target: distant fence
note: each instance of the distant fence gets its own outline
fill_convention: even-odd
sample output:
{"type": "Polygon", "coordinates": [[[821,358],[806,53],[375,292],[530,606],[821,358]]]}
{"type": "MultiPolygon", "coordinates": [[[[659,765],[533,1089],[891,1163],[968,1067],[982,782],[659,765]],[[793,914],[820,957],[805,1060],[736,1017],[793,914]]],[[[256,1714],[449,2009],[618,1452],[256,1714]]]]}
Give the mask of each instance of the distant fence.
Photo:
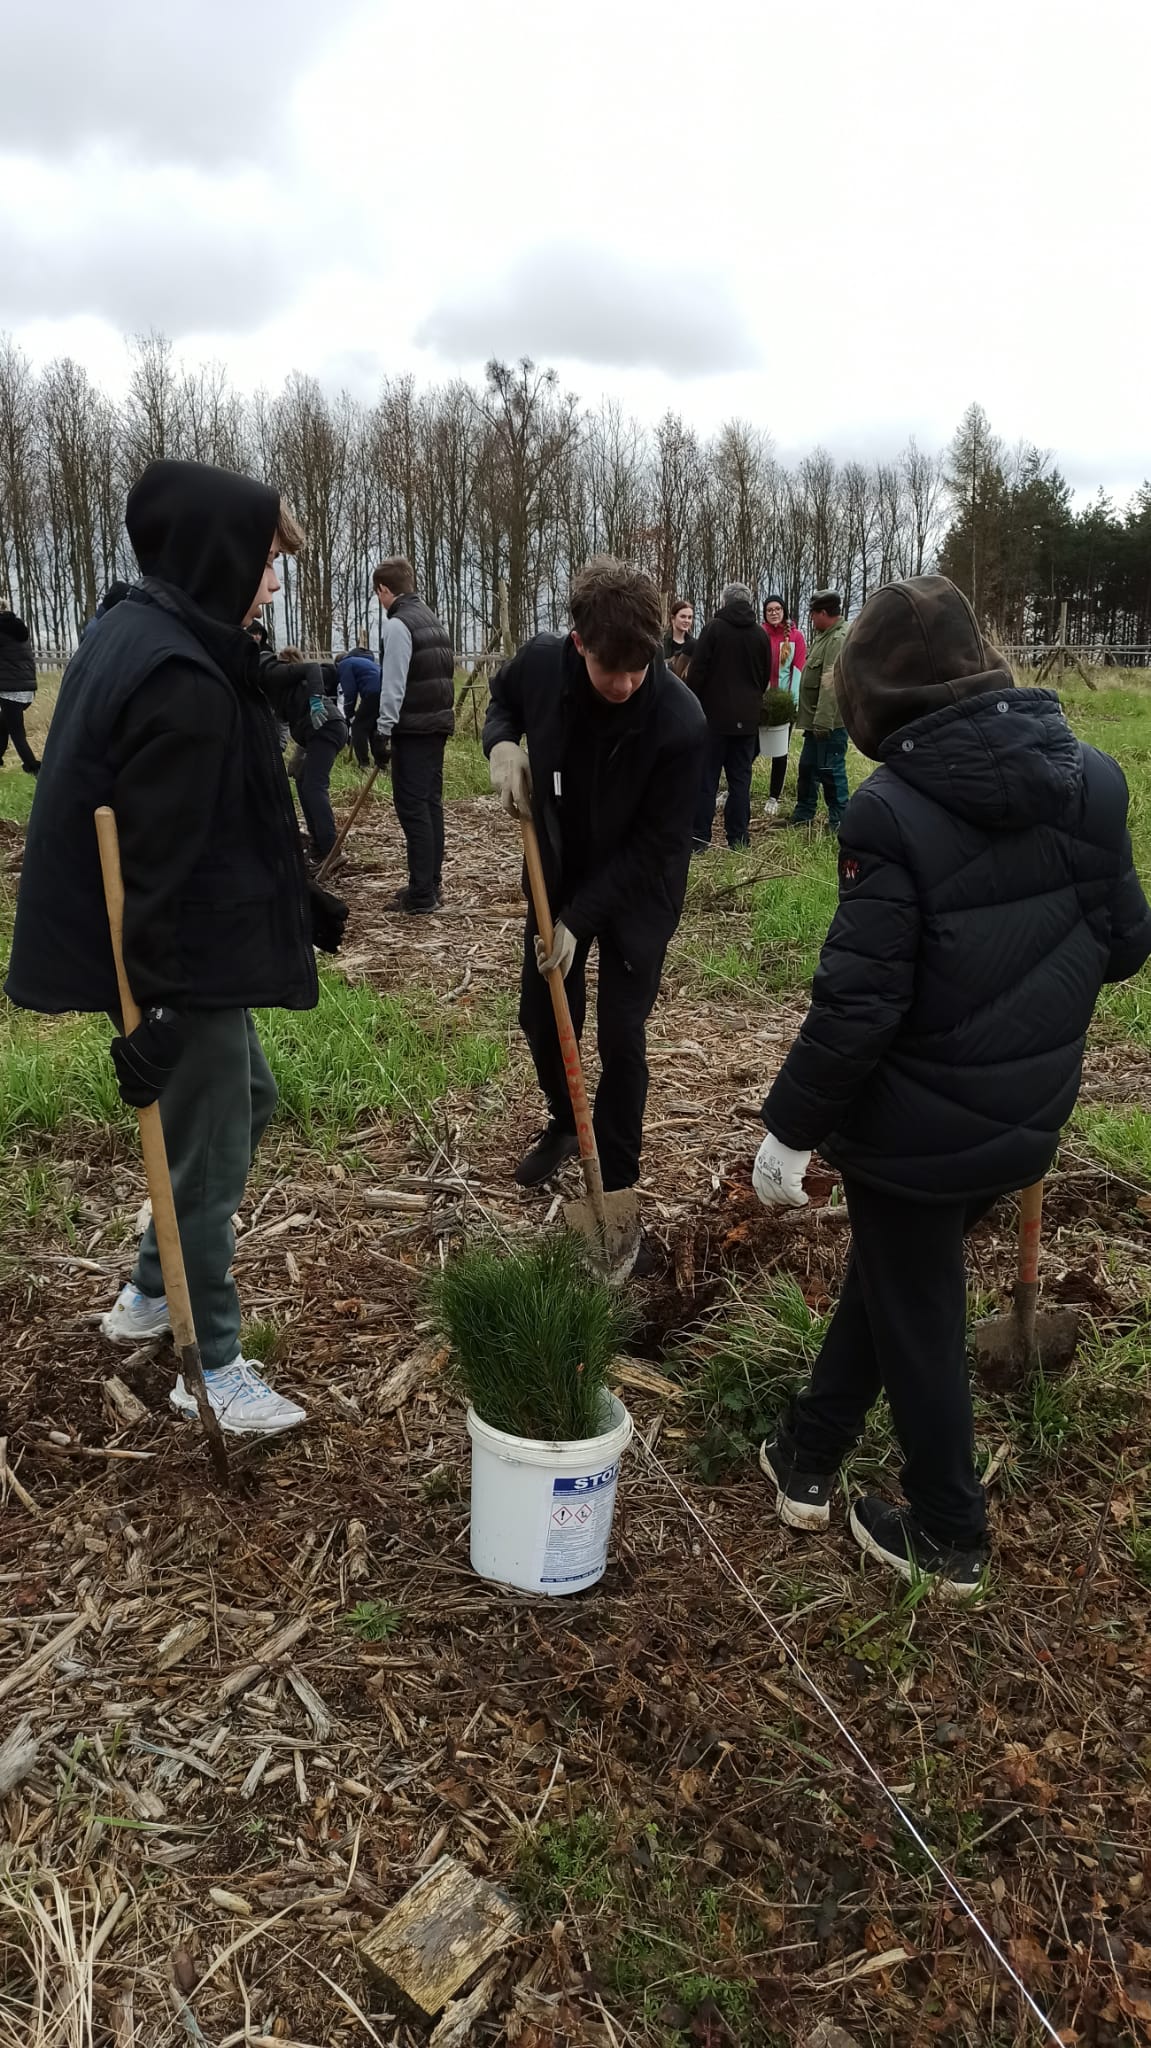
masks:
{"type": "MultiPolygon", "coordinates": [[[[1068,643],[1065,651],[1087,667],[1126,669],[1143,669],[1151,667],[1151,645],[1123,646],[1111,643],[1068,643]]],[[[1042,644],[1014,645],[1006,644],[1000,649],[1014,665],[1024,667],[1039,666],[1052,648],[1042,644]]]]}

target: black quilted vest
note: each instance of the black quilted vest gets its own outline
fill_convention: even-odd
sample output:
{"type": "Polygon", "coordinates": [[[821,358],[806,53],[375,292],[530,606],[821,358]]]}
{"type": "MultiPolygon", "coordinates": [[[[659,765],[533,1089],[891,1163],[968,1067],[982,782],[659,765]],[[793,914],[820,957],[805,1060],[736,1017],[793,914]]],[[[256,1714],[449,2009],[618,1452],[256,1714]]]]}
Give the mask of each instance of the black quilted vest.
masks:
{"type": "Polygon", "coordinates": [[[403,705],[395,730],[398,735],[450,735],[454,730],[454,650],[444,626],[427,605],[413,592],[399,596],[389,609],[388,618],[401,618],[411,637],[412,653],[403,705]]]}

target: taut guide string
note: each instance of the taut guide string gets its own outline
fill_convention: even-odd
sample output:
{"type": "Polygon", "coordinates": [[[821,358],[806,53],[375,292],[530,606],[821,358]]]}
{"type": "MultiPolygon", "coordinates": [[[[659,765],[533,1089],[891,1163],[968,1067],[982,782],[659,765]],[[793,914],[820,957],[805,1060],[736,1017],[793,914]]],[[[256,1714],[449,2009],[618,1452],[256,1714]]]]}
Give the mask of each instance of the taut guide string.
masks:
{"type": "MultiPolygon", "coordinates": [[[[1024,2005],[1050,2040],[1062,2047],[1062,2036],[1036,2001],[986,1925],[831,1702],[716,1539],[706,1521],[659,1458],[638,1436],[649,1462],[703,1534],[732,1583],[743,1593],[812,1698],[817,1702],[967,1918],[971,1921],[990,1953],[1019,1993],[1024,2005]]],[[[506,1250],[515,1250],[511,1242],[447,1154],[445,1148],[409,1099],[401,1084],[386,1071],[378,1054],[356,1021],[337,1001],[336,1007],[422,1133],[443,1157],[448,1170],[506,1250]]]]}

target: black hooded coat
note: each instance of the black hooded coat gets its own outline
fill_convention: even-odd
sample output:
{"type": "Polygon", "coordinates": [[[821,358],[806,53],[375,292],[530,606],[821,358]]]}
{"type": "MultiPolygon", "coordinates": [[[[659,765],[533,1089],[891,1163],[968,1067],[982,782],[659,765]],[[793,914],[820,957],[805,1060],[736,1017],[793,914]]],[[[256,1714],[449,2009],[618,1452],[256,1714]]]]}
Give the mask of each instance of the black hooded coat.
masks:
{"type": "Polygon", "coordinates": [[[1046,1173],[1078,1095],[1086,1031],[1103,983],[1127,979],[1151,956],[1151,914],[1132,863],[1126,782],[1117,762],[1076,739],[1053,692],[1017,688],[982,638],[966,598],[943,578],[920,578],[879,591],[861,611],[836,668],[841,711],[854,741],[882,764],[851,799],[840,830],[839,907],[823,948],[808,1015],[763,1108],[765,1125],[787,1146],[818,1149],[848,1175],[895,1194],[940,1201],[1002,1193],[1027,1186],[1046,1173]]]}
{"type": "Polygon", "coordinates": [[[687,685],[700,700],[712,733],[730,736],[757,733],[765,695],[771,680],[772,648],[749,601],[737,598],[728,601],[704,627],[691,659],[687,685]]]}
{"type": "Polygon", "coordinates": [[[241,628],[264,571],[280,512],[277,492],[251,479],[202,465],[158,460],[149,465],[128,497],[126,525],[144,578],[81,645],[65,672],[46,745],[28,830],[6,994],[35,1011],[117,1011],[118,998],[93,818],[97,806],[110,804],[117,818],[125,889],[124,950],[129,981],[138,1002],[195,1010],[250,1006],[313,1007],[318,995],[306,881],[298,830],[271,709],[260,686],[258,646],[241,628]]]}

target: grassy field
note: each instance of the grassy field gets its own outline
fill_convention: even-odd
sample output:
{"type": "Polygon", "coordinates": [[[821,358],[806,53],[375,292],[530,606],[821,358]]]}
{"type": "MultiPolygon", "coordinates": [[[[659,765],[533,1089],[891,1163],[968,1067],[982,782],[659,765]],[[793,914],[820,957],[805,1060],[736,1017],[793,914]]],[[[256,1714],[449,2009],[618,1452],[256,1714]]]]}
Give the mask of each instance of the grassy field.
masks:
{"type": "MultiPolygon", "coordinates": [[[[1084,1315],[1075,1372],[1013,1393],[977,1390],[977,1444],[994,1502],[997,1564],[974,1611],[960,1615],[859,1567],[841,1524],[813,1546],[768,1516],[755,1449],[820,1343],[846,1255],[835,1186],[799,1226],[763,1216],[749,1190],[755,1103],[793,1031],[836,897],[834,844],[764,830],[758,776],[752,849],[693,862],[687,909],[654,1019],[645,1196],[659,1271],[637,1291],[635,1415],[612,1568],[601,1590],[545,1608],[482,1587],[467,1571],[466,1437],[430,1334],[427,1282],[456,1244],[546,1229],[551,1196],[521,1199],[507,1172],[537,1113],[514,1018],[520,912],[516,836],[484,795],[487,770],[470,729],[448,748],[450,913],[416,929],[382,909],[399,859],[384,776],[351,853],[349,938],[313,1012],[260,1019],[283,1106],[255,1166],[236,1245],[247,1349],[307,1402],[313,1421],[298,1439],[239,1452],[234,1495],[211,1493],[192,1431],[172,1426],[165,1353],[111,1361],[144,1411],[127,1424],[108,1406],[109,1363],[93,1321],[127,1270],[142,1191],[134,1131],[113,1090],[103,1020],[38,1020],[0,1007],[0,1610],[0,1676],[13,1676],[75,1621],[85,1633],[4,1696],[42,1745],[35,1771],[0,1803],[0,2041],[46,2048],[23,2008],[38,1977],[58,2019],[74,1991],[94,2004],[88,2035],[60,2028],[57,2048],[121,2048],[130,1986],[140,2043],[289,2041],[327,2048],[423,2048],[429,2033],[397,2014],[359,1963],[355,1943],[442,1852],[511,1888],[526,1927],[472,2039],[530,2048],[923,2048],[1022,2048],[1038,2037],[1016,1996],[781,1653],[775,1626],[863,1744],[1068,2043],[1120,2048],[1151,2038],[1151,1858],[1146,1827],[1151,1636],[1151,976],[1105,995],[1092,1035],[1084,1095],[1049,1189],[1043,1288],[1084,1315]],[[124,1898],[99,1956],[89,1956],[96,1919],[124,1898]],[[261,1665],[278,1629],[308,1631],[261,1665]]],[[[1075,729],[1124,763],[1138,862],[1151,878],[1151,689],[1113,682],[1064,694],[1075,729]]],[[[1004,1305],[1016,1213],[1009,1203],[973,1246],[972,1316],[1004,1305]]],[[[36,785],[8,764],[0,772],[0,921],[10,929],[20,834],[36,785]]],[[[843,1480],[898,1491],[898,1452],[881,1409],[843,1480]]],[[[341,762],[333,781],[337,812],[350,806],[361,771],[341,762]]]]}

